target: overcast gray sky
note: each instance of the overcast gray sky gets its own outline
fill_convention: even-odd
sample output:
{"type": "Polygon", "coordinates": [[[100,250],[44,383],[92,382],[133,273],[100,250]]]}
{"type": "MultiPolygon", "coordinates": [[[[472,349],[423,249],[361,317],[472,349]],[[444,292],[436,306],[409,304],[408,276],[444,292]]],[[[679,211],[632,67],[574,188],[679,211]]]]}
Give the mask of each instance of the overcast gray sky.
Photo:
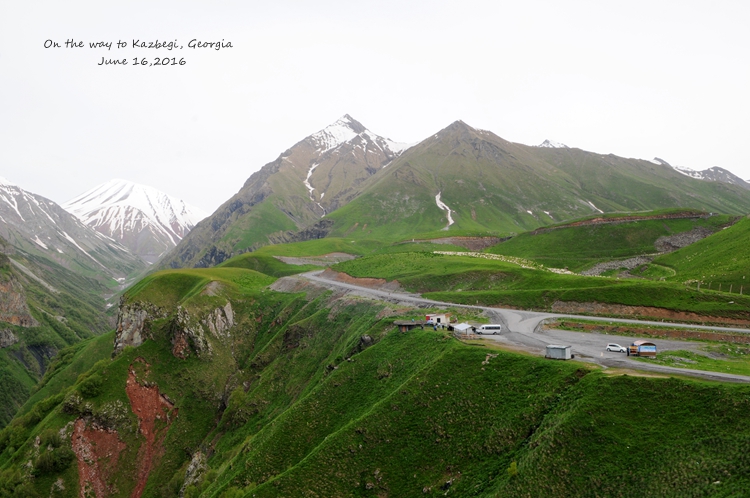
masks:
{"type": "Polygon", "coordinates": [[[750,126],[750,2],[744,1],[449,1],[155,1],[0,1],[0,176],[59,203],[115,177],[155,187],[210,212],[235,193],[252,173],[298,141],[348,113],[376,133],[401,142],[417,142],[459,119],[474,127],[490,130],[508,140],[533,145],[548,139],[595,152],[647,159],[657,156],[675,165],[699,169],[721,166],[748,180],[750,174],[746,149],[750,126]],[[183,66],[133,66],[133,58],[184,57],[183,66]],[[177,42],[183,49],[132,49],[133,40],[177,42]],[[191,40],[232,42],[232,49],[188,49],[191,40]],[[101,59],[128,59],[128,66],[100,66],[101,59]],[[112,41],[112,49],[88,47],[89,42],[112,41]],[[85,48],[64,48],[67,39],[84,42],[85,48]],[[59,48],[44,48],[46,39],[63,45],[59,48]],[[127,41],[127,48],[116,49],[117,40],[127,41]]]}

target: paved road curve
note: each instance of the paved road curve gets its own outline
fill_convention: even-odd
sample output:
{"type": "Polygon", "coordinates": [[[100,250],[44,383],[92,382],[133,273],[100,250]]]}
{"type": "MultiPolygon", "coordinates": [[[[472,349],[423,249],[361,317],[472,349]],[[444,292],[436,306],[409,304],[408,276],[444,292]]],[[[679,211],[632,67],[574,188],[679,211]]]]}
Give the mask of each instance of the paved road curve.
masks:
{"type": "MultiPolygon", "coordinates": [[[[554,318],[576,318],[594,321],[612,321],[642,325],[653,325],[717,331],[730,331],[750,334],[750,329],[703,326],[664,322],[549,313],[467,305],[437,301],[423,298],[419,295],[378,290],[323,278],[319,275],[324,271],[320,270],[286,278],[301,278],[314,282],[331,289],[342,290],[354,294],[395,303],[420,307],[435,306],[459,307],[480,310],[486,313],[493,323],[504,323],[509,331],[497,336],[489,335],[483,337],[535,354],[544,355],[546,344],[559,344],[570,345],[577,359],[594,363],[610,368],[638,369],[663,374],[674,374],[695,376],[706,379],[750,383],[750,377],[739,375],[663,366],[634,359],[622,353],[612,353],[604,351],[608,342],[615,342],[624,345],[630,344],[634,338],[557,330],[536,330],[543,320],[554,318]]],[[[682,349],[697,349],[699,343],[684,341],[676,341],[653,339],[659,351],[682,349]]]]}

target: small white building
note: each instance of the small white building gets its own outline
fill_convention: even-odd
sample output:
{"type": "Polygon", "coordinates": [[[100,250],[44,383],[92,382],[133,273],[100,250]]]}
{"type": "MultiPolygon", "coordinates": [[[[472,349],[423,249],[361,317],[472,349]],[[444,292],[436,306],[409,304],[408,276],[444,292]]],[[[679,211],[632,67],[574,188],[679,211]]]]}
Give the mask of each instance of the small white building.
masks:
{"type": "Polygon", "coordinates": [[[572,358],[571,350],[571,346],[555,345],[547,345],[545,358],[555,359],[568,360],[572,358]]]}
{"type": "Polygon", "coordinates": [[[451,313],[438,313],[434,314],[427,314],[425,318],[426,323],[429,324],[442,325],[446,325],[450,324],[452,316],[451,313]]]}

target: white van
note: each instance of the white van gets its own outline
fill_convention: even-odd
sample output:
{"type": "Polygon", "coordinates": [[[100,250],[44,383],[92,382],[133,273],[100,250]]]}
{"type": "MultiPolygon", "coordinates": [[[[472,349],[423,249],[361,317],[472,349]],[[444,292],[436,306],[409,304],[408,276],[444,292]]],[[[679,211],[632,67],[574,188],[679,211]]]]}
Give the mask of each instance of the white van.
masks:
{"type": "Polygon", "coordinates": [[[482,335],[495,335],[500,334],[503,330],[503,326],[499,324],[486,324],[480,326],[476,328],[476,333],[482,335]]]}

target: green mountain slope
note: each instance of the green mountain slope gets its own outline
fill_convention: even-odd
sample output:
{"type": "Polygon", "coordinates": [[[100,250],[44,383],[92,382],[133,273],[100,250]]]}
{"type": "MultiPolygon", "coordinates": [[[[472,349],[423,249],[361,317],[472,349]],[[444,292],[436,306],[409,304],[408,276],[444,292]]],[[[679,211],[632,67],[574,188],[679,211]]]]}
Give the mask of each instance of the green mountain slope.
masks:
{"type": "MultiPolygon", "coordinates": [[[[265,286],[274,279],[241,267],[160,272],[148,278],[126,293],[122,314],[141,310],[141,342],[124,348],[117,356],[86,363],[84,357],[100,358],[106,335],[66,351],[40,391],[36,403],[0,432],[0,492],[10,494],[78,496],[87,490],[106,496],[405,496],[481,496],[542,494],[590,497],[593,488],[605,495],[632,496],[710,494],[718,485],[725,495],[741,494],[750,482],[750,467],[742,449],[750,434],[744,415],[750,407],[750,392],[747,386],[697,383],[689,381],[605,376],[574,362],[556,362],[464,344],[444,333],[423,329],[401,334],[392,324],[393,316],[421,316],[423,312],[317,291],[306,295],[275,292],[265,286]]],[[[124,322],[116,341],[132,331],[124,322]]]]}
{"type": "Polygon", "coordinates": [[[740,186],[692,179],[667,166],[654,164],[648,161],[621,158],[613,155],[600,155],[576,149],[552,149],[527,146],[508,142],[487,131],[473,129],[460,120],[410,149],[368,181],[369,186],[358,198],[326,217],[334,222],[333,235],[352,237],[378,237],[387,240],[401,239],[447,229],[448,234],[517,232],[597,213],[644,211],[673,208],[690,208],[713,212],[741,214],[750,210],[750,194],[740,186]],[[438,193],[441,201],[449,207],[454,223],[449,226],[447,213],[438,207],[436,200],[438,193]]]}
{"type": "MultiPolygon", "coordinates": [[[[641,316],[662,319],[658,314],[651,314],[661,309],[673,313],[675,319],[700,322],[739,320],[743,324],[750,324],[750,296],[734,295],[730,304],[725,294],[716,292],[698,292],[695,287],[686,287],[683,283],[672,281],[606,278],[557,273],[529,260],[519,260],[499,255],[494,259],[492,255],[459,253],[453,254],[410,253],[372,255],[337,264],[331,268],[355,277],[384,279],[390,281],[397,280],[407,291],[420,293],[425,297],[442,301],[472,305],[476,304],[544,311],[565,311],[566,303],[592,303],[644,307],[635,311],[641,316]]],[[[603,311],[599,313],[618,314],[624,311],[603,311]]]]}
{"type": "Polygon", "coordinates": [[[91,278],[77,274],[56,263],[36,255],[24,254],[4,245],[4,249],[10,256],[0,253],[0,373],[3,377],[4,388],[0,390],[0,426],[4,426],[33,392],[36,383],[42,379],[49,362],[59,350],[105,332],[110,326],[105,311],[105,302],[102,295],[111,291],[102,285],[99,278],[91,278]]]}
{"type": "Polygon", "coordinates": [[[677,235],[697,231],[697,237],[705,236],[722,228],[730,223],[730,216],[718,215],[707,217],[707,213],[696,212],[692,218],[689,213],[680,212],[657,214],[642,213],[637,221],[629,221],[629,217],[612,217],[600,222],[596,219],[547,229],[525,232],[491,248],[487,252],[532,259],[548,266],[579,271],[597,262],[643,255],[652,255],[671,248],[672,244],[687,243],[690,239],[684,242],[676,240],[670,243],[677,235]]]}
{"type": "Polygon", "coordinates": [[[651,211],[667,209],[693,209],[711,213],[742,214],[750,211],[750,192],[741,185],[690,178],[667,165],[588,152],[578,149],[534,147],[508,142],[490,132],[472,128],[459,120],[409,149],[374,135],[348,115],[329,127],[302,140],[250,177],[240,191],[197,227],[160,263],[158,268],[211,267],[237,255],[270,244],[317,239],[330,236],[353,240],[371,239],[389,243],[417,238],[471,235],[507,235],[602,213],[651,211]]]}
{"type": "Polygon", "coordinates": [[[676,275],[672,278],[679,281],[688,281],[701,282],[703,288],[707,289],[710,282],[712,290],[719,290],[720,284],[722,291],[739,293],[741,288],[746,290],[750,284],[750,256],[747,249],[750,245],[750,219],[744,218],[737,223],[707,238],[667,255],[661,256],[655,259],[654,263],[675,269],[676,275]]]}
{"type": "MultiPolygon", "coordinates": [[[[358,195],[365,180],[389,163],[401,152],[401,146],[374,134],[350,116],[346,115],[333,124],[299,142],[250,177],[240,191],[225,203],[212,215],[197,225],[181,242],[178,246],[159,263],[159,268],[208,267],[219,263],[232,256],[271,243],[294,241],[294,233],[316,223],[323,215],[345,204],[358,195]]],[[[322,235],[314,231],[304,239],[318,238],[322,235]]]]}

